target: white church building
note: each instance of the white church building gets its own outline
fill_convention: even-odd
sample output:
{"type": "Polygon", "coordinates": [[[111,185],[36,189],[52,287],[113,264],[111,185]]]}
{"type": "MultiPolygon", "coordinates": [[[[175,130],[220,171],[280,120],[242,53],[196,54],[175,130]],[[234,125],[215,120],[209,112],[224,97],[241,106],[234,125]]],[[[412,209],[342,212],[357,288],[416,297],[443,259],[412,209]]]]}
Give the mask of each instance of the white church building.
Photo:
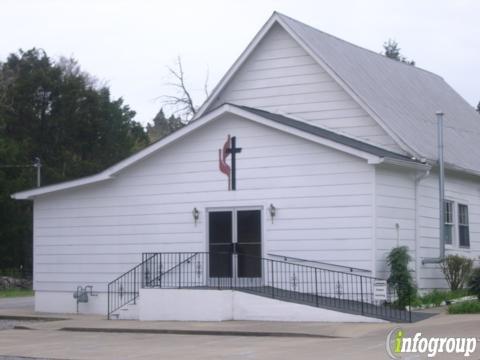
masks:
{"type": "Polygon", "coordinates": [[[480,253],[480,115],[439,76],[339,39],[279,13],[274,13],[215,88],[189,125],[96,175],[14,194],[15,199],[34,201],[34,272],[35,310],[41,312],[76,312],[108,314],[109,318],[188,320],[252,319],[314,321],[410,321],[410,312],[392,307],[395,295],[384,283],[389,274],[385,256],[395,246],[407,246],[412,257],[411,270],[419,290],[447,287],[438,265],[423,260],[440,256],[436,111],[444,111],[445,201],[445,253],[456,253],[478,260],[480,253]],[[79,304],[72,296],[79,286],[93,286],[87,294],[79,304]]]}

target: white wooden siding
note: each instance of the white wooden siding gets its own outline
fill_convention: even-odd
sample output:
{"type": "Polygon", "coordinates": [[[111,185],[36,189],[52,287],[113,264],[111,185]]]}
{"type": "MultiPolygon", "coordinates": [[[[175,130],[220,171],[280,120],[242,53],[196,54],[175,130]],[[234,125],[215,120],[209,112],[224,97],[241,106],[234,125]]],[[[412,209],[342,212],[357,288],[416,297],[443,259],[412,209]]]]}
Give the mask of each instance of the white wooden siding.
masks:
{"type": "Polygon", "coordinates": [[[277,24],[269,32],[230,81],[226,87],[219,95],[211,108],[215,108],[223,103],[227,102],[259,108],[274,112],[290,114],[311,123],[349,134],[371,142],[397,152],[402,152],[392,139],[335,81],[292,37],[277,24]]]}
{"type": "Polygon", "coordinates": [[[376,276],[383,278],[387,278],[389,274],[386,258],[391,249],[398,246],[407,246],[412,257],[411,268],[414,271],[416,262],[415,223],[415,182],[414,172],[396,167],[384,166],[378,166],[376,169],[375,189],[376,187],[376,248],[375,252],[376,256],[376,276]]]}
{"type": "MultiPolygon", "coordinates": [[[[455,234],[454,245],[451,247],[447,246],[446,254],[457,254],[475,259],[477,267],[480,264],[478,260],[480,255],[480,182],[477,178],[464,176],[447,172],[445,183],[445,198],[455,202],[454,217],[454,223],[458,225],[458,203],[468,204],[470,228],[470,249],[463,249],[458,247],[458,234],[455,234]]],[[[420,231],[420,255],[423,257],[438,257],[439,252],[438,241],[439,236],[438,181],[438,173],[434,172],[420,183],[419,211],[420,231]]],[[[442,288],[447,286],[442,273],[437,265],[425,265],[420,275],[420,286],[425,289],[442,288]]]]}
{"type": "MultiPolygon", "coordinates": [[[[422,265],[421,260],[425,258],[435,258],[439,256],[439,245],[438,176],[435,171],[421,181],[415,191],[415,177],[423,174],[417,174],[397,168],[381,166],[376,168],[375,188],[376,196],[376,247],[375,251],[376,265],[376,276],[388,278],[388,267],[386,261],[386,257],[392,248],[399,245],[408,246],[412,259],[410,266],[418,286],[423,291],[428,291],[435,288],[443,288],[448,287],[438,265],[432,264],[422,265]],[[400,226],[398,233],[395,225],[397,222],[400,226]]],[[[470,249],[462,249],[455,245],[447,248],[446,254],[458,254],[475,259],[477,266],[480,253],[480,181],[473,177],[466,177],[448,172],[445,183],[446,199],[455,201],[455,209],[454,218],[458,216],[456,212],[458,203],[463,203],[469,205],[470,237],[470,249]]],[[[458,233],[455,241],[458,242],[458,233]]]]}
{"type": "Polygon", "coordinates": [[[35,289],[42,291],[73,291],[77,285],[93,284],[96,290],[104,290],[106,283],[137,264],[143,251],[204,251],[206,247],[206,208],[241,206],[262,206],[266,209],[272,202],[278,209],[274,222],[264,213],[265,253],[275,253],[370,269],[372,264],[372,225],[373,167],[362,160],[240,118],[229,116],[212,123],[119,174],[114,180],[49,195],[35,200],[34,217],[34,243],[35,289]],[[225,141],[227,134],[237,135],[238,143],[244,150],[238,157],[238,192],[228,192],[226,178],[218,169],[218,150],[225,141]],[[194,206],[201,211],[199,224],[194,225],[191,212],[194,206]]]}

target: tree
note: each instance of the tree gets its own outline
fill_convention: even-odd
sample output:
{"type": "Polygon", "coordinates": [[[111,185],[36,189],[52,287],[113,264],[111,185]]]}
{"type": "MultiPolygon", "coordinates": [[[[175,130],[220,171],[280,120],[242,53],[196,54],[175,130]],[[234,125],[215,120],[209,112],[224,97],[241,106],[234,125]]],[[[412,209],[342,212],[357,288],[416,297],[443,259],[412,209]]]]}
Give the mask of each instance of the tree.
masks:
{"type": "MultiPolygon", "coordinates": [[[[163,96],[165,104],[173,109],[174,113],[187,122],[194,117],[198,109],[194,102],[191,90],[187,87],[186,78],[183,68],[182,60],[180,56],[178,56],[174,67],[167,67],[169,73],[172,79],[172,82],[168,83],[174,90],[176,94],[163,96]]],[[[209,75],[207,70],[207,73],[203,88],[205,97],[209,97],[208,84],[209,75]]]]}
{"type": "Polygon", "coordinates": [[[405,308],[405,306],[410,305],[411,301],[416,295],[416,289],[412,277],[408,268],[408,265],[411,260],[407,246],[399,246],[401,247],[396,247],[391,250],[387,257],[387,262],[390,268],[390,275],[388,279],[388,282],[395,290],[398,297],[397,303],[400,308],[405,308]]]}
{"type": "Polygon", "coordinates": [[[480,102],[479,102],[476,109],[478,113],[479,112],[480,114],[480,102]]]}
{"type": "Polygon", "coordinates": [[[388,41],[383,44],[384,51],[384,55],[389,58],[414,66],[415,65],[415,61],[413,60],[409,60],[400,53],[401,48],[399,48],[398,44],[395,40],[389,39],[388,41]]]}
{"type": "Polygon", "coordinates": [[[168,119],[164,113],[163,108],[161,108],[153,120],[153,124],[147,124],[147,132],[150,142],[154,142],[159,140],[179,129],[183,127],[186,124],[178,117],[176,117],[172,114],[168,119]]]}
{"type": "Polygon", "coordinates": [[[106,86],[99,86],[93,77],[83,72],[75,60],[63,58],[54,63],[43,50],[32,49],[10,54],[5,62],[0,64],[0,267],[28,267],[31,260],[31,224],[32,214],[31,203],[10,200],[11,193],[35,186],[34,169],[28,166],[38,156],[42,161],[42,184],[45,185],[93,174],[115,163],[148,144],[148,139],[143,127],[134,120],[135,113],[120,99],[111,99],[110,92],[106,86]],[[5,167],[8,165],[18,165],[27,167],[5,167]]]}
{"type": "Polygon", "coordinates": [[[446,280],[452,291],[455,291],[462,288],[467,281],[473,267],[473,260],[459,255],[447,255],[444,259],[440,265],[446,280]]]}

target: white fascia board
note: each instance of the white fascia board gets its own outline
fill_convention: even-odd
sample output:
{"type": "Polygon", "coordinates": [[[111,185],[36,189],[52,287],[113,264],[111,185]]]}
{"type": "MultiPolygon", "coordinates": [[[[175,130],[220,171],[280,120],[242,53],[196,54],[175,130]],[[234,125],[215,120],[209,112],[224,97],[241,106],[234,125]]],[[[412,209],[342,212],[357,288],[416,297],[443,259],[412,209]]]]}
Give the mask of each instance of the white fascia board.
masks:
{"type": "Polygon", "coordinates": [[[240,68],[244,63],[256,47],[273,25],[278,19],[278,15],[274,12],[273,14],[262,27],[238,58],[225,74],[199,109],[193,119],[194,120],[201,117],[211,104],[216,100],[218,95],[225,87],[234,75],[240,68]]]}
{"type": "Polygon", "coordinates": [[[307,140],[319,144],[366,160],[373,163],[380,161],[381,157],[359,150],[353,148],[319,136],[285,125],[279,123],[251,113],[234,106],[229,106],[229,110],[228,112],[266,126],[307,140]]]}
{"type": "Polygon", "coordinates": [[[101,182],[109,179],[109,177],[103,173],[100,173],[95,175],[61,183],[42,187],[25,191],[15,193],[11,195],[11,198],[19,200],[26,200],[31,199],[34,197],[49,193],[65,190],[70,188],[84,186],[89,184],[101,182]]]}
{"type": "Polygon", "coordinates": [[[211,112],[197,121],[193,122],[161,140],[153,144],[131,156],[110,167],[98,174],[83,178],[43,187],[15,193],[10,196],[14,199],[21,200],[27,200],[42,195],[68,189],[87,185],[111,179],[119,172],[137,162],[148,157],[161,148],[165,147],[191,132],[203,126],[214,119],[227,112],[229,106],[225,105],[211,112]]]}
{"type": "MultiPolygon", "coordinates": [[[[169,136],[155,143],[98,174],[88,177],[58,184],[16,193],[11,196],[15,199],[31,199],[38,196],[50,193],[91,184],[111,179],[121,171],[143,159],[147,158],[159,150],[173,143],[188,134],[202,127],[212,121],[228,113],[280,131],[351,155],[365,160],[370,164],[378,164],[385,162],[412,166],[411,162],[392,159],[386,159],[336,142],[274,121],[252,113],[237,107],[225,104],[193,122],[169,136]]],[[[423,164],[412,164],[417,166],[423,164]]]]}
{"type": "Polygon", "coordinates": [[[122,161],[105,170],[110,176],[114,176],[120,171],[140,160],[147,158],[158,150],[165,147],[186,135],[205,125],[211,121],[227,112],[230,107],[229,105],[225,105],[218,108],[195,121],[193,121],[186,126],[176,131],[170,135],[122,161]]]}
{"type": "MultiPolygon", "coordinates": [[[[459,166],[455,164],[445,162],[445,170],[454,173],[461,175],[467,176],[480,177],[480,172],[464,168],[459,166]]],[[[438,168],[438,161],[429,159],[428,162],[432,169],[433,168],[438,168]]]]}
{"type": "Polygon", "coordinates": [[[420,153],[407,144],[388,127],[385,123],[367,103],[334,71],[332,67],[328,64],[313,51],[294,30],[289,27],[275,11],[236,61],[219,82],[205,102],[204,102],[195,116],[194,120],[201,117],[211,104],[216,100],[218,95],[224,88],[254,50],[258,44],[275,23],[278,23],[319,65],[323,67],[326,72],[364,109],[384,130],[396,142],[400,148],[406,152],[414,155],[420,158],[420,153]]]}
{"type": "Polygon", "coordinates": [[[432,169],[430,165],[426,163],[422,163],[404,160],[393,158],[383,157],[378,161],[369,162],[369,164],[375,165],[386,164],[403,167],[412,169],[423,170],[423,171],[432,169]]]}

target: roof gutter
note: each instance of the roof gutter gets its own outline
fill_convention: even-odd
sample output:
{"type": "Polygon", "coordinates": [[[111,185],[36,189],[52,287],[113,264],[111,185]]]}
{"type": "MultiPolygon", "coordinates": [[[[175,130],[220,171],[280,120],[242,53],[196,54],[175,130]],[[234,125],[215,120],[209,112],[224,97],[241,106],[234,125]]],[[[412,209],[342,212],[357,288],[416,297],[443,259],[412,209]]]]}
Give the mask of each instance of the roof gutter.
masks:
{"type": "Polygon", "coordinates": [[[414,160],[416,159],[408,160],[403,160],[395,158],[386,157],[382,157],[377,160],[371,161],[369,161],[369,164],[379,165],[380,164],[386,164],[404,167],[411,168],[411,169],[428,171],[431,169],[431,165],[425,162],[419,162],[414,160]]]}
{"type": "Polygon", "coordinates": [[[445,195],[444,180],[444,150],[443,127],[443,113],[440,111],[436,113],[437,119],[437,136],[438,152],[439,174],[439,243],[439,257],[435,258],[426,258],[422,260],[422,265],[429,264],[437,264],[443,262],[445,257],[445,235],[444,218],[445,212],[444,201],[445,195]]]}

